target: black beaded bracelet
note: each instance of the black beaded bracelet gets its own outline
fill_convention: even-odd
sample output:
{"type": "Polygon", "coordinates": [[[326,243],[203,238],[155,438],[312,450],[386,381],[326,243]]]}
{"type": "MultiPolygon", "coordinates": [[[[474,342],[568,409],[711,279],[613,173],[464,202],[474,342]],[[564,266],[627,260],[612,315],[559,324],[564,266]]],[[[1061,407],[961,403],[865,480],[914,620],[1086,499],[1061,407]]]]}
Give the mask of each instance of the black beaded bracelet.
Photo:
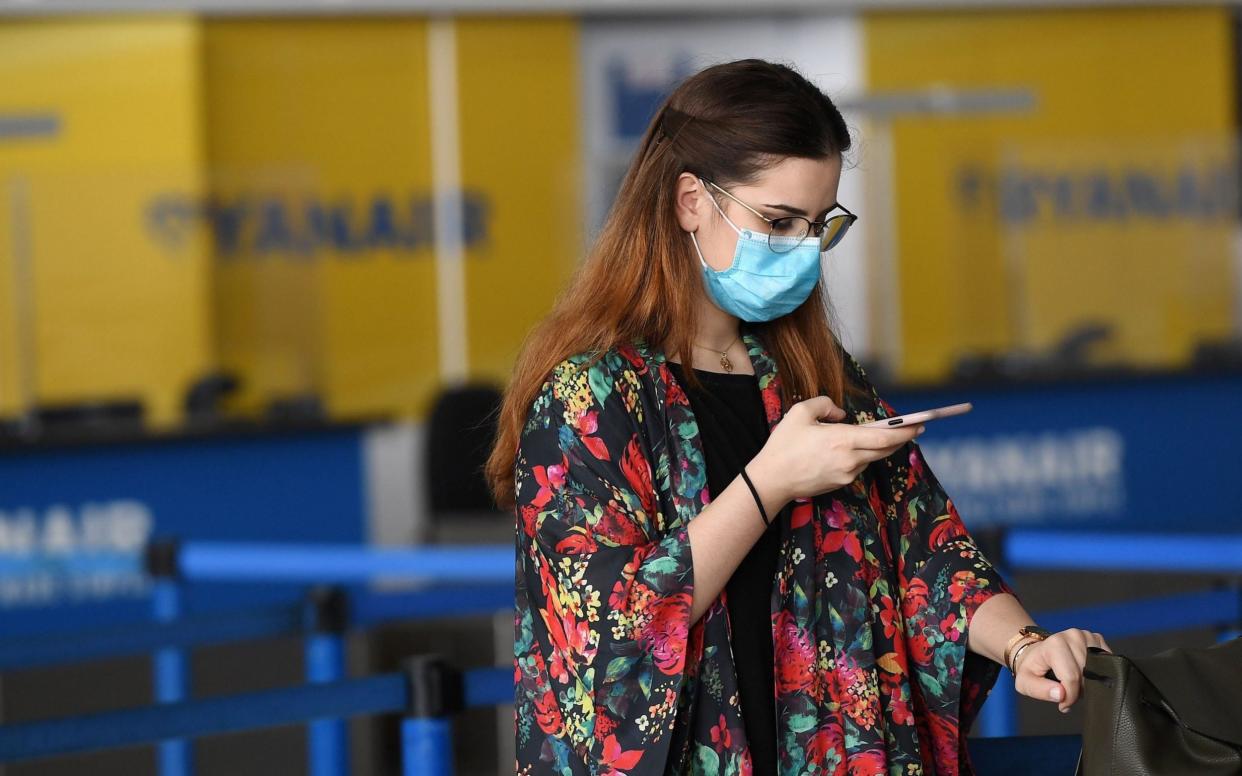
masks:
{"type": "Polygon", "coordinates": [[[740,474],[752,493],[760,512],[761,518],[763,520],[765,527],[769,526],[770,522],[765,509],[758,493],[746,472],[745,467],[741,467],[740,474]]]}

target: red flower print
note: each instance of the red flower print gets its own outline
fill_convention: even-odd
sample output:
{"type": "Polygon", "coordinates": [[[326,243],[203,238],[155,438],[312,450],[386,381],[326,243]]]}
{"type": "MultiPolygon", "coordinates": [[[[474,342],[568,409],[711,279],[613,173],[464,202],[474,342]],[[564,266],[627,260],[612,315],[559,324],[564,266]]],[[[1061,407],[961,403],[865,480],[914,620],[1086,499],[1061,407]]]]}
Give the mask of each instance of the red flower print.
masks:
{"type": "Polygon", "coordinates": [[[566,684],[569,680],[569,676],[563,654],[561,650],[554,650],[548,667],[548,674],[558,681],[566,684]]]}
{"type": "Polygon", "coordinates": [[[620,745],[615,736],[609,735],[604,742],[601,764],[607,766],[604,770],[600,771],[601,774],[610,774],[618,772],[622,772],[633,769],[640,761],[643,753],[643,749],[629,750],[622,750],[620,745]]]}
{"type": "Polygon", "coordinates": [[[894,602],[889,596],[882,596],[880,603],[880,619],[884,629],[885,636],[891,639],[894,638],[897,632],[897,615],[894,602]]]}
{"type": "Polygon", "coordinates": [[[554,491],[562,488],[565,482],[565,475],[566,467],[564,463],[545,467],[541,466],[533,466],[531,472],[540,488],[531,503],[537,508],[542,508],[551,498],[554,491]]]}
{"type": "Polygon", "coordinates": [[[675,406],[688,406],[689,402],[688,397],[672,375],[666,366],[661,365],[661,372],[666,390],[665,401],[666,405],[675,406]]]}
{"type": "Polygon", "coordinates": [[[591,409],[581,413],[577,419],[577,430],[580,434],[587,435],[596,433],[598,429],[598,410],[591,409]]]}
{"type": "Polygon", "coordinates": [[[839,751],[844,757],[843,742],[843,732],[838,721],[832,720],[827,724],[817,729],[807,746],[807,761],[811,763],[825,763],[830,752],[839,751]]]}
{"type": "Polygon", "coordinates": [[[782,415],[782,409],[778,386],[774,383],[762,391],[762,397],[766,418],[769,422],[778,421],[782,415]]]}
{"type": "Polygon", "coordinates": [[[618,346],[618,353],[624,357],[630,364],[640,370],[637,374],[642,374],[646,372],[647,368],[646,361],[638,351],[630,344],[626,344],[618,346]]]}
{"type": "Polygon", "coordinates": [[[655,499],[652,482],[652,474],[649,462],[641,450],[637,433],[634,433],[624,451],[621,463],[622,472],[631,488],[639,497],[643,509],[649,516],[655,512],[655,499]]]}
{"type": "Polygon", "coordinates": [[[710,734],[712,742],[719,745],[725,750],[731,749],[731,737],[724,715],[720,713],[719,718],[719,723],[711,728],[710,734]]]}
{"type": "Polygon", "coordinates": [[[827,530],[821,543],[821,551],[826,554],[843,550],[856,562],[861,562],[863,555],[860,542],[856,533],[852,529],[827,530]]]}
{"type": "Polygon", "coordinates": [[[776,628],[775,661],[777,666],[777,691],[783,694],[803,691],[810,687],[815,657],[815,650],[808,635],[798,625],[792,614],[788,611],[782,610],[777,617],[776,628]]]}
{"type": "Polygon", "coordinates": [[[650,589],[641,583],[635,584],[635,574],[637,568],[644,558],[651,554],[654,545],[634,548],[631,560],[624,565],[621,571],[620,579],[615,582],[609,598],[609,608],[620,610],[627,610],[631,607],[629,602],[632,597],[651,593],[650,589]],[[636,588],[631,592],[631,586],[636,588]]]}
{"type": "Polygon", "coordinates": [[[936,773],[958,773],[959,730],[955,716],[937,714],[930,715],[933,749],[936,765],[936,773]]]}
{"type": "Polygon", "coordinates": [[[916,485],[925,480],[925,469],[923,463],[923,457],[920,450],[915,444],[910,444],[909,449],[908,461],[909,467],[906,489],[908,491],[912,490],[916,485]]]}
{"type": "Polygon", "coordinates": [[[959,537],[964,533],[964,528],[960,522],[948,516],[944,516],[937,519],[932,528],[928,543],[930,549],[936,550],[952,539],[959,537]]]}
{"type": "Polygon", "coordinates": [[[831,501],[827,514],[827,525],[834,529],[847,529],[852,523],[852,517],[841,501],[838,498],[831,501]]]}
{"type": "Polygon", "coordinates": [[[684,593],[679,593],[660,597],[648,606],[652,617],[643,630],[641,641],[644,647],[650,649],[657,666],[665,675],[676,675],[683,670],[685,658],[685,648],[688,636],[691,595],[684,593]]]}
{"type": "Polygon", "coordinates": [[[740,776],[753,776],[753,759],[749,748],[744,750],[740,760],[740,776]]]}
{"type": "Polygon", "coordinates": [[[869,505],[875,515],[880,516],[884,515],[886,511],[886,506],[884,500],[879,491],[878,480],[873,480],[870,485],[867,496],[869,505]]]}
{"type": "Polygon", "coordinates": [[[600,740],[606,739],[618,726],[616,720],[607,714],[597,710],[596,720],[594,733],[596,738],[600,740]]]}
{"type": "Polygon", "coordinates": [[[925,580],[917,577],[909,582],[908,588],[902,602],[902,611],[906,619],[916,619],[928,605],[929,593],[925,580]]]}
{"type": "Polygon", "coordinates": [[[570,535],[558,542],[555,546],[556,552],[571,555],[577,555],[593,553],[597,551],[598,547],[595,540],[580,529],[575,529],[570,535]]]}
{"type": "Polygon", "coordinates": [[[647,538],[645,533],[634,521],[631,515],[623,511],[621,507],[614,501],[610,501],[605,505],[602,517],[596,527],[597,536],[606,539],[607,543],[623,546],[633,545],[646,542],[647,538]]]}
{"type": "Polygon", "coordinates": [[[536,533],[536,520],[538,513],[538,508],[532,504],[522,504],[520,507],[520,516],[523,530],[526,536],[530,537],[534,537],[536,533]]]}
{"type": "Polygon", "coordinates": [[[849,757],[849,776],[884,776],[887,772],[886,756],[883,752],[875,750],[865,750],[849,757]]]}
{"type": "Polygon", "coordinates": [[[596,459],[606,461],[610,460],[610,455],[605,442],[597,436],[584,436],[582,439],[584,444],[596,459]]]}
{"type": "Polygon", "coordinates": [[[951,600],[956,603],[961,601],[975,586],[976,579],[974,573],[968,570],[959,570],[954,572],[949,588],[951,600]]]}
{"type": "Polygon", "coordinates": [[[918,664],[925,666],[930,665],[932,656],[932,649],[926,638],[922,633],[918,633],[909,639],[910,653],[911,658],[918,664]]]}
{"type": "Polygon", "coordinates": [[[892,714],[892,718],[895,723],[901,725],[913,725],[914,719],[909,702],[898,699],[893,699],[890,706],[892,714]]]}
{"type": "Polygon", "coordinates": [[[957,619],[956,613],[951,613],[940,621],[939,626],[941,632],[945,635],[946,639],[956,642],[961,634],[955,627],[957,619]]]}
{"type": "Polygon", "coordinates": [[[562,716],[554,694],[549,690],[536,697],[535,701],[536,709],[536,721],[542,731],[548,734],[558,734],[562,725],[562,716]]]}
{"type": "Polygon", "coordinates": [[[814,513],[814,507],[812,501],[797,501],[791,512],[791,521],[790,525],[792,529],[797,529],[809,523],[814,513]]]}

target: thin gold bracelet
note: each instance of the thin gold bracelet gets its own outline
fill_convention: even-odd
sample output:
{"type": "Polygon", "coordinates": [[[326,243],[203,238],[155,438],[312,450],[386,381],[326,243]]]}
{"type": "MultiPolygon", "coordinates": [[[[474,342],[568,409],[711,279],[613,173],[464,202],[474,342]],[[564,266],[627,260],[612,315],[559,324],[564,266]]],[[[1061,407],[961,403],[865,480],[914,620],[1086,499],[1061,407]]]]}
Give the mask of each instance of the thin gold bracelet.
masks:
{"type": "Polygon", "coordinates": [[[1041,640],[1038,639],[1031,639],[1019,646],[1015,651],[1012,657],[1012,664],[1010,668],[1011,674],[1016,675],[1016,667],[1019,655],[1024,651],[1024,649],[1041,640]]]}

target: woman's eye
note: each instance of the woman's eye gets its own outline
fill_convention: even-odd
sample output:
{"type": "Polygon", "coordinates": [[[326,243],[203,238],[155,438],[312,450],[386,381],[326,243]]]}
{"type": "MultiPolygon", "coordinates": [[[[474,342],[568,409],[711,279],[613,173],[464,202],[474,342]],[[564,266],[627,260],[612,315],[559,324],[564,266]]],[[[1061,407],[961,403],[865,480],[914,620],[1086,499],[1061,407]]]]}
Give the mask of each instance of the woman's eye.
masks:
{"type": "Polygon", "coordinates": [[[773,233],[779,235],[789,235],[799,231],[799,225],[796,219],[793,220],[787,219],[778,219],[773,222],[772,227],[773,233]]]}

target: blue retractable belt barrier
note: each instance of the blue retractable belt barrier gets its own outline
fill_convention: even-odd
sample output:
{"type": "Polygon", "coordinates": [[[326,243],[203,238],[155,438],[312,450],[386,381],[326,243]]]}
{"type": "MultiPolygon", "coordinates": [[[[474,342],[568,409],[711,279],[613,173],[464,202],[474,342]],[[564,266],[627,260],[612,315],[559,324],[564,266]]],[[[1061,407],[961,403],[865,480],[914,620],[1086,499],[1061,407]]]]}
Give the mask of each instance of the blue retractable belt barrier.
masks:
{"type": "Polygon", "coordinates": [[[152,652],[161,647],[190,647],[218,643],[277,637],[300,632],[302,628],[302,614],[298,605],[282,605],[232,612],[216,613],[168,622],[138,623],[129,626],[96,629],[43,636],[33,634],[0,640],[0,670],[13,670],[80,661],[103,659],[152,652]]]}
{"type": "Polygon", "coordinates": [[[353,545],[291,545],[275,543],[241,543],[187,542],[179,547],[178,572],[187,581],[215,580],[322,583],[367,582],[386,578],[421,579],[438,582],[512,582],[514,573],[513,546],[472,545],[401,549],[360,547],[353,545]]]}
{"type": "Polygon", "coordinates": [[[1014,529],[1004,534],[1002,556],[1006,565],[1016,570],[1039,569],[1074,569],[1088,571],[1170,572],[1242,574],[1242,533],[1204,535],[1182,534],[1132,534],[1103,532],[1014,529]]]}
{"type": "MultiPolygon", "coordinates": [[[[398,673],[360,679],[309,685],[216,698],[159,705],[45,721],[0,725],[0,763],[71,753],[152,743],[161,740],[235,732],[305,722],[313,719],[409,711],[411,703],[410,676],[398,673]]],[[[512,702],[512,668],[475,669],[461,673],[466,707],[512,702]]]]}

